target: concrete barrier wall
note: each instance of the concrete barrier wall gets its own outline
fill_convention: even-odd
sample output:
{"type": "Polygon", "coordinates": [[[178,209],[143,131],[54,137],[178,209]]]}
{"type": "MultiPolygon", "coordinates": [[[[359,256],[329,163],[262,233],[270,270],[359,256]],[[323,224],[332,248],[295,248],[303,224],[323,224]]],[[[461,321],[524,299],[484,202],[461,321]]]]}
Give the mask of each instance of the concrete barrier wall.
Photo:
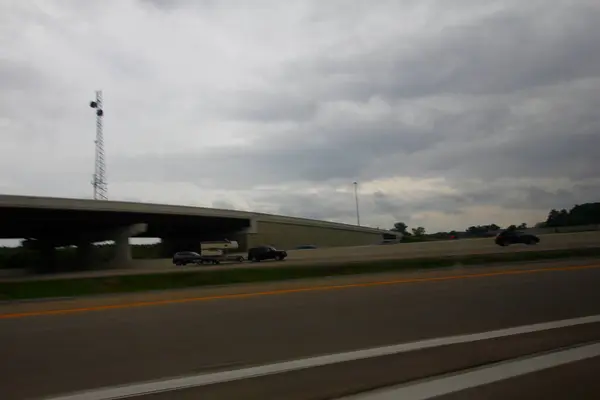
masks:
{"type": "Polygon", "coordinates": [[[257,225],[257,234],[249,234],[249,241],[252,246],[258,246],[267,244],[283,249],[294,247],[300,244],[311,245],[315,245],[319,247],[343,247],[359,245],[372,245],[380,243],[383,239],[383,231],[373,230],[369,231],[347,230],[316,226],[278,223],[258,220],[257,225]]]}
{"type": "Polygon", "coordinates": [[[570,226],[551,228],[529,228],[524,230],[524,231],[538,235],[544,234],[559,233],[570,233],[592,231],[600,231],[600,224],[593,224],[589,225],[570,226]]]}
{"type": "Polygon", "coordinates": [[[372,257],[377,258],[385,257],[398,258],[404,258],[451,255],[498,253],[520,251],[532,251],[591,246],[600,246],[600,232],[586,232],[540,235],[541,242],[536,246],[512,245],[508,247],[501,247],[496,245],[493,238],[442,241],[369,246],[304,250],[292,250],[288,252],[290,260],[315,260],[335,258],[349,259],[355,257],[360,259],[372,257]]]}

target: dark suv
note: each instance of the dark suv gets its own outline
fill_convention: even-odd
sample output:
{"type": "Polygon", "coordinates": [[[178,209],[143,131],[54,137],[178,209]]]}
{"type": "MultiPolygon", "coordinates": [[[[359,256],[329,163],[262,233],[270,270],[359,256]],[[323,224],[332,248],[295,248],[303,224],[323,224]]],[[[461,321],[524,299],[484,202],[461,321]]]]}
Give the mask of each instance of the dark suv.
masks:
{"type": "Polygon", "coordinates": [[[534,245],[540,242],[540,238],[535,235],[513,230],[504,230],[497,235],[495,239],[495,243],[500,246],[507,246],[513,244],[521,244],[534,245]]]}
{"type": "Polygon", "coordinates": [[[200,263],[202,258],[201,255],[195,252],[187,251],[179,252],[174,254],[172,260],[173,264],[178,265],[196,264],[200,263]]]}
{"type": "Polygon", "coordinates": [[[275,260],[284,260],[287,256],[287,252],[283,250],[278,250],[271,246],[261,246],[249,249],[248,254],[248,260],[256,262],[264,260],[274,259],[275,260]]]}

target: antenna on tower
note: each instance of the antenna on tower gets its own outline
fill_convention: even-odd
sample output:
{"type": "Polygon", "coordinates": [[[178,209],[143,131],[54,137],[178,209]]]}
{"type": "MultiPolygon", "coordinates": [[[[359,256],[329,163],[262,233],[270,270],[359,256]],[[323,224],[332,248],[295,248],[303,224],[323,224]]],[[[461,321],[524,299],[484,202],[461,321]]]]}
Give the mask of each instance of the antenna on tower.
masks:
{"type": "Polygon", "coordinates": [[[94,199],[99,200],[107,200],[107,183],[105,177],[105,169],[106,171],[103,138],[103,118],[104,114],[103,109],[102,90],[96,92],[96,100],[90,102],[90,107],[96,109],[96,129],[95,152],[95,171],[91,182],[94,188],[94,199]]]}

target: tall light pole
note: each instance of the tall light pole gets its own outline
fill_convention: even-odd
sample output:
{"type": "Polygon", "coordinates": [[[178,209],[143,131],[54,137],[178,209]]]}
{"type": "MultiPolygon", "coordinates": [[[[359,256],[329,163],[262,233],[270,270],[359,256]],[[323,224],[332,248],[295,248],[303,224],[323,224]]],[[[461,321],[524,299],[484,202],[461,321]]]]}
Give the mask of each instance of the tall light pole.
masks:
{"type": "Polygon", "coordinates": [[[102,91],[96,91],[96,100],[90,102],[90,107],[95,109],[96,119],[95,159],[95,171],[93,177],[92,183],[94,190],[94,199],[99,200],[107,200],[107,184],[105,176],[105,170],[106,170],[104,149],[103,136],[103,118],[104,114],[103,109],[103,102],[102,91]]]}
{"type": "Polygon", "coordinates": [[[354,188],[355,201],[356,207],[356,211],[357,225],[360,226],[360,217],[359,210],[358,191],[358,182],[354,181],[356,182],[353,182],[354,188]]]}

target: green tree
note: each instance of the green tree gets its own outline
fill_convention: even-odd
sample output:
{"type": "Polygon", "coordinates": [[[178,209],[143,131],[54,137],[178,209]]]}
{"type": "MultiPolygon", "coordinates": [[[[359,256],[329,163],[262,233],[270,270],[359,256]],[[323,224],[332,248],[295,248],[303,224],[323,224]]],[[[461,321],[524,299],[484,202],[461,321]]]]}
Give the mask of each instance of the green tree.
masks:
{"type": "Polygon", "coordinates": [[[414,236],[424,236],[426,232],[425,228],[423,227],[416,227],[418,228],[413,228],[412,231],[414,236]]]}
{"type": "Polygon", "coordinates": [[[554,209],[550,211],[547,221],[547,226],[552,227],[556,227],[572,225],[571,224],[569,211],[565,209],[561,209],[560,212],[554,209]]]}
{"type": "Polygon", "coordinates": [[[560,213],[556,209],[552,209],[549,213],[546,222],[546,226],[555,227],[553,226],[558,226],[557,224],[558,222],[560,213]]]}
{"type": "Polygon", "coordinates": [[[600,224],[600,203],[596,202],[597,203],[587,203],[575,205],[572,209],[568,211],[564,209],[559,210],[553,209],[549,212],[547,219],[545,222],[546,226],[551,227],[572,226],[594,224],[600,224]]]}
{"type": "Polygon", "coordinates": [[[488,224],[490,225],[486,225],[470,226],[466,231],[467,233],[472,236],[486,236],[489,232],[493,232],[498,230],[501,228],[496,224],[488,224]]]}
{"type": "Polygon", "coordinates": [[[390,229],[393,231],[396,231],[405,234],[407,233],[408,225],[403,222],[397,222],[394,224],[394,228],[390,229]]]}
{"type": "Polygon", "coordinates": [[[569,225],[576,225],[600,224],[600,203],[584,203],[586,204],[576,205],[569,211],[569,225]]]}

